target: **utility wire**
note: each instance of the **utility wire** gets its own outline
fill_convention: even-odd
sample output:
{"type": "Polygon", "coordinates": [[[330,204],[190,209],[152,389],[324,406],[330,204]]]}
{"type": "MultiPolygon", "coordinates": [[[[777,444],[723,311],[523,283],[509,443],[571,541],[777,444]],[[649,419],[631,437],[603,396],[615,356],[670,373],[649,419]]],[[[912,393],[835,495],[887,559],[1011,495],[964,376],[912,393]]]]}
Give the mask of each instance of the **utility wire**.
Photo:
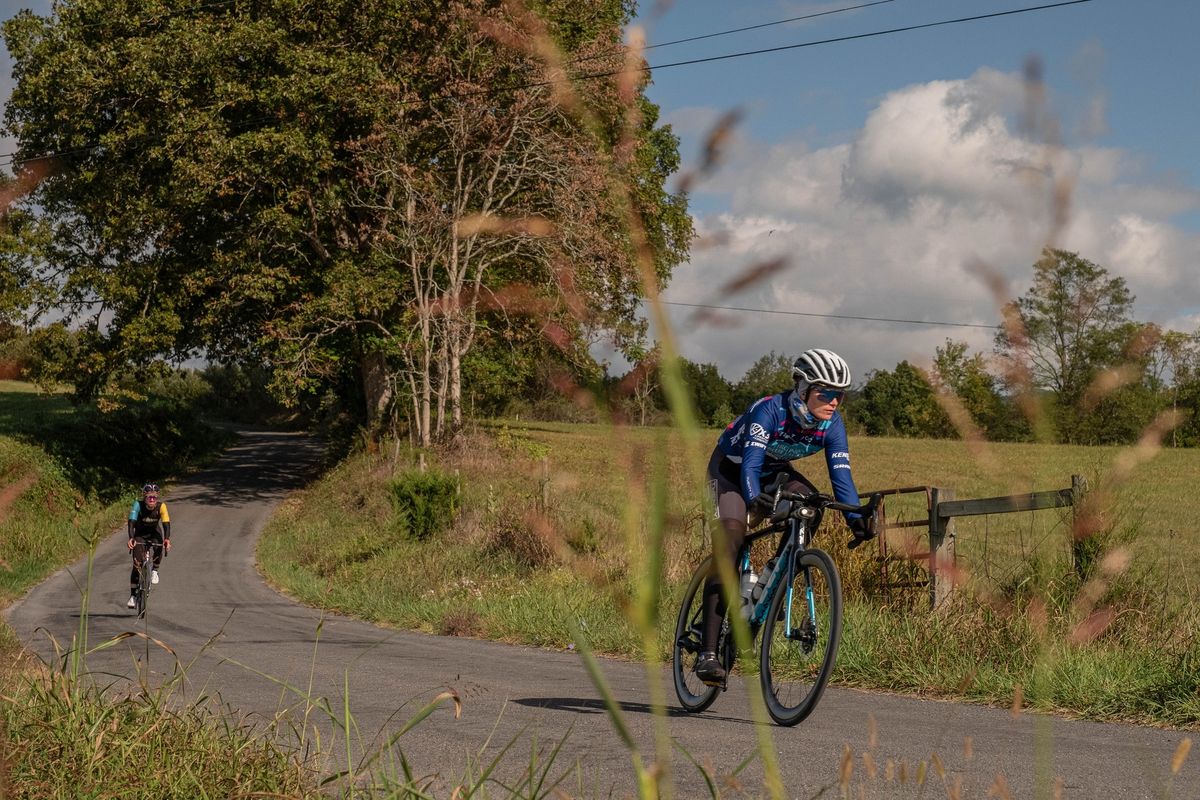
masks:
{"type": "Polygon", "coordinates": [[[567,77],[457,93],[447,93],[431,97],[398,102],[401,106],[422,104],[440,100],[456,99],[558,85],[575,81],[584,81],[629,74],[648,73],[669,68],[707,63],[764,54],[877,37],[918,30],[1027,13],[1092,2],[1094,0],[1064,0],[1060,2],[920,24],[779,46],[646,66],[626,66],[616,69],[567,77]]]}
{"type": "Polygon", "coordinates": [[[646,45],[642,50],[648,50],[738,33],[831,15],[893,2],[895,0],[877,0],[871,2],[793,17],[785,19],[685,38],[665,42],[646,45]]]}
{"type": "MultiPolygon", "coordinates": [[[[645,45],[642,49],[643,52],[655,49],[754,30],[846,12],[883,4],[894,2],[894,0],[876,0],[871,2],[788,18],[780,20],[673,40],[645,45]]],[[[585,56],[571,60],[572,65],[613,55],[608,53],[585,56]]]]}
{"type": "Polygon", "coordinates": [[[881,322],[899,324],[927,325],[932,326],[972,328],[994,330],[998,329],[1000,325],[990,325],[944,321],[919,320],[852,315],[831,314],[743,307],[669,301],[661,301],[664,305],[705,309],[758,313],[834,319],[881,322]]]}
{"type": "MultiPolygon", "coordinates": [[[[970,16],[894,28],[779,46],[639,67],[625,67],[621,69],[583,75],[573,78],[541,81],[519,86],[504,88],[508,91],[552,85],[572,80],[587,80],[632,73],[647,72],[682,66],[686,66],[732,59],[876,37],[969,22],[1040,11],[1091,2],[1094,0],[1064,0],[1060,2],[970,16]]],[[[434,99],[462,97],[480,92],[440,96],[434,99]]]]}
{"type": "MultiPolygon", "coordinates": [[[[639,67],[630,67],[558,79],[546,80],[459,93],[450,93],[396,103],[401,106],[429,103],[439,100],[455,99],[544,87],[575,81],[593,80],[623,74],[652,72],[656,70],[713,62],[751,56],[896,34],[900,33],[1034,12],[1092,2],[1094,0],[1064,0],[1060,2],[920,24],[774,47],[639,67]]],[[[23,159],[21,163],[50,159],[81,151],[77,149],[60,153],[50,153],[23,159]]],[[[0,158],[9,158],[8,164],[16,163],[16,153],[4,153],[0,158]]],[[[99,149],[98,145],[81,150],[99,149]]]]}

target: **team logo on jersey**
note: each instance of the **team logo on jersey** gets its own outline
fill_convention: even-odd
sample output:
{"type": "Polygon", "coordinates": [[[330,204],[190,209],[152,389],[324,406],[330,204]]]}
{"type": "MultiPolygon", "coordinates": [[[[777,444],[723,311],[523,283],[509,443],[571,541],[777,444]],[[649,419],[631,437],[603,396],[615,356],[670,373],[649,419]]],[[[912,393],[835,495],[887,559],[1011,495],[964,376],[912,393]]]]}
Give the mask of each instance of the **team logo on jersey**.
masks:
{"type": "Polygon", "coordinates": [[[831,454],[831,458],[843,458],[849,460],[849,453],[844,451],[840,451],[838,452],[834,452],[831,454]]]}
{"type": "Polygon", "coordinates": [[[768,440],[768,434],[765,428],[759,423],[756,422],[751,424],[750,429],[750,434],[751,438],[757,441],[764,442],[768,440]]]}

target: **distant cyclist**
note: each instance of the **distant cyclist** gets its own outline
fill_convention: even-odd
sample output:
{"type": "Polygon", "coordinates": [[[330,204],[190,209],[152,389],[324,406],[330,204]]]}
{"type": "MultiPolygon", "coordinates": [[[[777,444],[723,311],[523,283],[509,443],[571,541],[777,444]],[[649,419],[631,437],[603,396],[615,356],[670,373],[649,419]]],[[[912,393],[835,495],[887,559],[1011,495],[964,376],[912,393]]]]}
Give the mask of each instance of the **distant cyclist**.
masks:
{"type": "MultiPolygon", "coordinates": [[[[696,675],[707,684],[722,685],[727,674],[715,651],[726,603],[716,565],[723,558],[737,569],[736,563],[748,529],[774,510],[774,496],[762,487],[782,481],[787,492],[809,494],[817,489],[791,466],[790,461],[823,451],[835,497],[841,503],[859,505],[859,496],[851,474],[845,425],[838,410],[852,381],[848,365],[840,356],[826,349],[807,349],[793,364],[793,389],[759,399],[731,423],[720,436],[708,464],[708,479],[724,534],[724,549],[714,539],[712,572],[705,582],[702,651],[695,665],[696,675]]],[[[864,540],[873,536],[868,523],[857,514],[844,515],[855,537],[864,540]]]]}
{"type": "Polygon", "coordinates": [[[151,584],[159,584],[159,568],[164,550],[169,552],[171,526],[169,513],[165,503],[159,501],[159,488],[157,484],[148,483],[143,486],[141,499],[134,501],[128,519],[128,547],[133,557],[133,566],[130,576],[131,594],[126,606],[135,609],[139,583],[139,565],[144,558],[146,549],[157,543],[162,547],[153,547],[153,566],[151,584]]]}

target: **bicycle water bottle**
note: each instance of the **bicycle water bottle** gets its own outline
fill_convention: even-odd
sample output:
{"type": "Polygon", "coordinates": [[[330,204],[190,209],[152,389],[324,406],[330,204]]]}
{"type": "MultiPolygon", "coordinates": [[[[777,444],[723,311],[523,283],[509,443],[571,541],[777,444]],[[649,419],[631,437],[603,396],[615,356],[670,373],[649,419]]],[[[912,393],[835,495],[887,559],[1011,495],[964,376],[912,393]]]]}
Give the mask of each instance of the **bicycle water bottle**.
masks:
{"type": "Polygon", "coordinates": [[[748,568],[742,574],[740,592],[742,599],[742,614],[744,618],[749,619],[751,613],[754,605],[754,598],[757,591],[758,583],[758,577],[754,572],[752,568],[748,568]]]}
{"type": "Polygon", "coordinates": [[[757,604],[762,595],[768,586],[776,565],[776,559],[772,558],[765,566],[763,571],[758,577],[757,582],[752,591],[751,603],[757,604]]]}

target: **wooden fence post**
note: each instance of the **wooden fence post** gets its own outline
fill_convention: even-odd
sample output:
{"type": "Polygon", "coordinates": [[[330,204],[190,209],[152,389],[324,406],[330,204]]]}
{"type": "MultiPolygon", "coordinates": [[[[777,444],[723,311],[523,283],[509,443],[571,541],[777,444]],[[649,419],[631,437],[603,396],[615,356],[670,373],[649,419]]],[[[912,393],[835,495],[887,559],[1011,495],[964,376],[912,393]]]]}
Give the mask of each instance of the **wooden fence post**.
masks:
{"type": "Polygon", "coordinates": [[[939,503],[955,499],[955,491],[951,488],[931,487],[929,498],[929,566],[931,607],[936,610],[950,594],[953,587],[953,572],[955,535],[953,517],[938,516],[939,503]]]}

